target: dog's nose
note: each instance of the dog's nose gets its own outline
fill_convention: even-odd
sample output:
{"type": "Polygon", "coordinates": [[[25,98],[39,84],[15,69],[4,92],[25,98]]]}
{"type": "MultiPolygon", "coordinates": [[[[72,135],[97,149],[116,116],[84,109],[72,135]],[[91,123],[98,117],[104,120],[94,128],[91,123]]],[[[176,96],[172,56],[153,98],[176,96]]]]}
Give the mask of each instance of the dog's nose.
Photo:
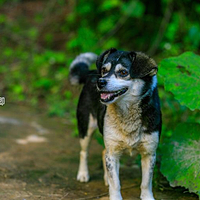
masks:
{"type": "Polygon", "coordinates": [[[102,79],[100,78],[97,83],[99,88],[100,89],[101,89],[106,86],[107,82],[105,79],[102,79]]]}

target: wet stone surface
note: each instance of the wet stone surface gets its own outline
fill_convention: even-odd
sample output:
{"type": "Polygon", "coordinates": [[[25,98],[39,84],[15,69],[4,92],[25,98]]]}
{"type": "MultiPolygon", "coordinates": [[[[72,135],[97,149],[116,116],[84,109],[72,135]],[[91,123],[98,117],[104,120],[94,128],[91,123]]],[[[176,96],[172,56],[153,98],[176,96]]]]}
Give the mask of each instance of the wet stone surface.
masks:
{"type": "MultiPolygon", "coordinates": [[[[60,200],[67,199],[71,200],[95,199],[108,200],[108,188],[104,186],[103,177],[103,171],[101,159],[101,153],[103,149],[95,140],[92,141],[90,150],[89,161],[90,176],[91,180],[87,183],[80,183],[76,181],[76,177],[79,160],[79,142],[78,138],[72,137],[74,127],[68,120],[63,118],[49,117],[44,113],[26,107],[7,104],[0,108],[0,195],[0,200],[35,200],[39,199],[46,200],[60,200]]],[[[139,166],[121,166],[120,174],[122,189],[122,194],[124,199],[139,200],[140,190],[139,186],[141,179],[141,174],[139,166]]],[[[184,190],[168,188],[164,190],[155,189],[154,193],[157,200],[168,200],[172,199],[177,200],[194,200],[199,199],[193,194],[183,193],[184,190]]]]}

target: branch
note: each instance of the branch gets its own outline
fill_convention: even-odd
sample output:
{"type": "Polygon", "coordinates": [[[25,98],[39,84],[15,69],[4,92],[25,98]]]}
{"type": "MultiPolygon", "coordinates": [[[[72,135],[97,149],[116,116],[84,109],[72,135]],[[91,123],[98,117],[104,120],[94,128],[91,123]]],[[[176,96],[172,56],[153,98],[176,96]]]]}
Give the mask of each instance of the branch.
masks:
{"type": "MultiPolygon", "coordinates": [[[[118,32],[125,23],[130,17],[130,15],[128,14],[124,14],[123,16],[119,18],[119,19],[113,28],[108,32],[101,38],[100,39],[97,45],[98,46],[103,46],[104,42],[105,43],[118,32]]],[[[136,1],[132,6],[132,7],[133,12],[136,7],[136,1]]]]}
{"type": "Polygon", "coordinates": [[[171,17],[173,8],[173,1],[169,0],[168,3],[167,7],[165,11],[164,16],[161,22],[160,27],[154,42],[153,43],[153,44],[150,48],[147,53],[150,55],[154,55],[159,46],[159,45],[161,42],[163,38],[171,17]]]}

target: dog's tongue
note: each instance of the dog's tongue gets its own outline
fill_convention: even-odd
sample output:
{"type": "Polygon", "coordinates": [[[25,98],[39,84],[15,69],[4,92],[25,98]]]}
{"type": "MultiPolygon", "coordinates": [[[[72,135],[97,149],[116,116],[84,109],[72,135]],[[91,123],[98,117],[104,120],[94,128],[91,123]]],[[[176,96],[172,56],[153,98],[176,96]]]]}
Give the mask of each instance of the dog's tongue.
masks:
{"type": "Polygon", "coordinates": [[[110,93],[101,93],[101,99],[107,99],[111,97],[113,95],[110,93]]]}

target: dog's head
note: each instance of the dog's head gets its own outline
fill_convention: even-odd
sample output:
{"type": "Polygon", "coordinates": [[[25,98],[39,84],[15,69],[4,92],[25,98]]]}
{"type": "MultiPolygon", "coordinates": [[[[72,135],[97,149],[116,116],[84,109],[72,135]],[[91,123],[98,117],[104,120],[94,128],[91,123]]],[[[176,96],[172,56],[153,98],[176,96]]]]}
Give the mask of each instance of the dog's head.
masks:
{"type": "Polygon", "coordinates": [[[100,93],[101,102],[107,104],[112,103],[118,100],[127,96],[131,97],[140,97],[144,95],[147,91],[153,89],[156,85],[156,80],[157,66],[154,60],[150,58],[146,55],[140,52],[132,52],[120,51],[116,49],[111,48],[100,55],[97,59],[96,63],[98,72],[99,72],[100,76],[97,83],[97,87],[100,93]]]}

